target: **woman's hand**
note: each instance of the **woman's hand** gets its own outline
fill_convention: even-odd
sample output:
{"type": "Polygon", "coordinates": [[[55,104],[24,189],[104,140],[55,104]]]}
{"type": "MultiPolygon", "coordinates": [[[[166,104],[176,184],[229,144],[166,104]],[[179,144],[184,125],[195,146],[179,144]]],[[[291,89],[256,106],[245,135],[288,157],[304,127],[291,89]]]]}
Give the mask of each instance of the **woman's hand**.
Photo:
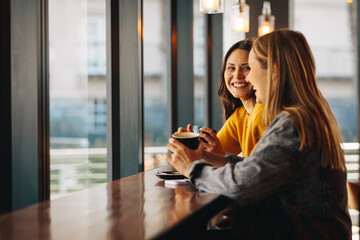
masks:
{"type": "Polygon", "coordinates": [[[165,152],[165,159],[179,172],[183,175],[187,177],[189,177],[189,172],[191,164],[196,160],[197,160],[201,159],[203,154],[204,148],[204,144],[201,140],[199,146],[196,150],[194,150],[190,149],[180,142],[173,138],[170,138],[167,147],[172,153],[170,158],[165,152]]]}
{"type": "MultiPolygon", "coordinates": [[[[204,142],[205,151],[219,154],[223,155],[227,154],[226,153],[222,147],[220,142],[216,135],[216,131],[210,128],[203,127],[199,129],[202,132],[199,132],[201,138],[205,139],[207,142],[208,143],[204,142]]],[[[191,124],[188,124],[186,129],[182,127],[179,127],[177,131],[178,132],[193,132],[193,129],[191,124]]]]}
{"type": "Polygon", "coordinates": [[[187,129],[183,128],[184,127],[179,127],[177,132],[193,132],[192,126],[193,125],[189,124],[187,125],[187,129]]]}
{"type": "Polygon", "coordinates": [[[205,151],[219,154],[224,155],[225,155],[225,152],[221,145],[220,141],[219,140],[216,135],[216,133],[213,129],[204,127],[203,127],[199,130],[201,130],[200,137],[205,139],[207,142],[208,143],[204,143],[205,151]]]}

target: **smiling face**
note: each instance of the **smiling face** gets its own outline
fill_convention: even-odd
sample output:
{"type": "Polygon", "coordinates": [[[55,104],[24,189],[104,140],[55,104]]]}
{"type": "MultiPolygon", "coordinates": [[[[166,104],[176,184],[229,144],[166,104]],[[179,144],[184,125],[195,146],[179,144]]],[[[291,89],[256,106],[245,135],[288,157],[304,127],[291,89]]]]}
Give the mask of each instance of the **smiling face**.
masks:
{"type": "Polygon", "coordinates": [[[266,95],[266,91],[267,73],[267,69],[262,68],[259,61],[257,59],[255,54],[253,50],[251,50],[249,54],[249,61],[250,71],[246,78],[246,80],[250,82],[253,86],[253,88],[255,91],[256,98],[256,102],[261,103],[265,103],[266,95]]]}
{"type": "Polygon", "coordinates": [[[229,56],[226,63],[224,74],[224,78],[226,86],[229,92],[236,98],[245,99],[251,89],[251,85],[245,79],[249,71],[248,62],[248,58],[249,54],[247,50],[235,49],[229,56]]]}

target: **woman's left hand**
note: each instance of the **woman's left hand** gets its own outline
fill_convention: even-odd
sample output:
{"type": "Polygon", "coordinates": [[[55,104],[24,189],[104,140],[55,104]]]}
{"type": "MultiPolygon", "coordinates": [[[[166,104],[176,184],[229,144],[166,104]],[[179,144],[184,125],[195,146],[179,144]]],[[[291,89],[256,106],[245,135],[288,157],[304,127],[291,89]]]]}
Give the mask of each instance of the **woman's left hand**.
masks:
{"type": "Polygon", "coordinates": [[[204,144],[201,140],[197,149],[193,150],[189,148],[180,142],[173,138],[170,138],[167,147],[172,153],[170,158],[166,153],[164,154],[167,161],[179,172],[183,175],[187,177],[189,177],[189,172],[191,164],[196,160],[197,160],[201,159],[203,154],[204,148],[204,144]]]}
{"type": "Polygon", "coordinates": [[[214,130],[210,128],[203,127],[199,130],[201,130],[200,137],[201,137],[206,140],[207,143],[204,144],[205,150],[205,151],[210,152],[216,153],[218,154],[225,155],[226,151],[225,153],[224,149],[223,149],[219,139],[217,137],[215,130],[214,130]]]}

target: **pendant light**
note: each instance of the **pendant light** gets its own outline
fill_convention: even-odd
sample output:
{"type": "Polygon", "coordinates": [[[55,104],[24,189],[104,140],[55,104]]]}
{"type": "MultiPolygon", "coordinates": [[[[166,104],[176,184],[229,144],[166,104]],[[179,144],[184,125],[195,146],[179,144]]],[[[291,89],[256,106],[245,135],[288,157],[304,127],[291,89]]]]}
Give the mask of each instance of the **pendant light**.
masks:
{"type": "Polygon", "coordinates": [[[223,13],[224,11],[224,0],[200,0],[200,11],[201,13],[210,14],[223,13]]]}
{"type": "Polygon", "coordinates": [[[271,9],[270,2],[268,1],[264,1],[263,6],[262,13],[263,14],[258,17],[258,25],[259,23],[258,30],[258,36],[261,36],[265,34],[269,33],[273,31],[275,27],[275,18],[272,14],[271,16],[271,9]]]}
{"type": "Polygon", "coordinates": [[[231,8],[232,12],[231,13],[231,31],[238,32],[249,32],[249,13],[250,7],[245,2],[245,0],[240,0],[242,1],[233,4],[231,8]]]}

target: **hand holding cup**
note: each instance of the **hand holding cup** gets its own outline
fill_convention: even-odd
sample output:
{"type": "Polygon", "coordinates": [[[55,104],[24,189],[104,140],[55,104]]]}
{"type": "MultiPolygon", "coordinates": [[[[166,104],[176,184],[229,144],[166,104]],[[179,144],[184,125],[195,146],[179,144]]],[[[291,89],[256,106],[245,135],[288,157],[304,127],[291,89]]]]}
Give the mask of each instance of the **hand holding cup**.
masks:
{"type": "Polygon", "coordinates": [[[183,175],[187,177],[189,176],[189,172],[190,166],[193,161],[201,159],[203,154],[204,149],[203,144],[205,143],[200,142],[200,134],[192,132],[178,132],[173,134],[168,143],[167,148],[172,152],[171,157],[165,153],[166,162],[167,161],[177,170],[183,175]]]}
{"type": "Polygon", "coordinates": [[[191,149],[197,149],[199,144],[200,139],[200,135],[199,133],[191,132],[177,132],[173,134],[172,137],[176,139],[191,149]]]}

